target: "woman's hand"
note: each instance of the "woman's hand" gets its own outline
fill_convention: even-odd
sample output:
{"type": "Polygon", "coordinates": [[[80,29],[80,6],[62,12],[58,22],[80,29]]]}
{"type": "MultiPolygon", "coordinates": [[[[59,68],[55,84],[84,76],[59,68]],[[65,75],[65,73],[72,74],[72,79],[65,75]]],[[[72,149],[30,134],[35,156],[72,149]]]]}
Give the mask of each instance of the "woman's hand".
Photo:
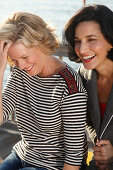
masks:
{"type": "Polygon", "coordinates": [[[99,170],[104,169],[104,170],[108,170],[111,163],[113,163],[113,147],[110,141],[108,140],[101,140],[97,142],[96,141],[96,146],[94,148],[94,158],[96,162],[96,164],[99,170]]]}
{"type": "Polygon", "coordinates": [[[64,165],[63,170],[79,170],[80,168],[80,166],[74,166],[64,163],[64,165]]]}
{"type": "Polygon", "coordinates": [[[4,41],[0,41],[0,74],[4,73],[5,70],[7,65],[7,62],[8,50],[11,45],[11,42],[4,41]]]}

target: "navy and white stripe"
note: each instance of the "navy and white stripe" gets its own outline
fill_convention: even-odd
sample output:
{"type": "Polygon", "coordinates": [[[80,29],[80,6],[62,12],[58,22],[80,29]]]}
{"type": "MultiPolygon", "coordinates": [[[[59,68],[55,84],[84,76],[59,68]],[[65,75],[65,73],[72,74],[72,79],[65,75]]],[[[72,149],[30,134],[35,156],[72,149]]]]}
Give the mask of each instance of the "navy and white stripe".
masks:
{"type": "Polygon", "coordinates": [[[66,68],[74,78],[76,83],[78,93],[76,92],[70,95],[68,86],[64,78],[58,73],[52,77],[46,78],[41,78],[36,75],[32,77],[28,75],[25,71],[22,71],[15,67],[4,89],[3,94],[4,121],[6,121],[13,110],[16,109],[16,113],[17,123],[19,130],[21,134],[22,140],[13,147],[21,159],[36,166],[43,167],[48,169],[55,170],[62,169],[64,162],[71,165],[77,166],[81,165],[82,161],[86,156],[85,131],[86,110],[87,100],[87,96],[86,92],[78,75],[72,68],[67,65],[66,68]]]}

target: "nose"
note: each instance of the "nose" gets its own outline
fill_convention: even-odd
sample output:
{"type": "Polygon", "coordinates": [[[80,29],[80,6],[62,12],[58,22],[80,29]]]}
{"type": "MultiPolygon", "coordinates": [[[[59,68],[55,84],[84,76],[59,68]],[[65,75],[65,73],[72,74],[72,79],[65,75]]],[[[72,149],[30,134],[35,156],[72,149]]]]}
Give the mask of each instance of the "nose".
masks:
{"type": "Polygon", "coordinates": [[[81,42],[79,49],[80,54],[86,54],[88,51],[88,47],[87,43],[83,42],[81,42]]]}

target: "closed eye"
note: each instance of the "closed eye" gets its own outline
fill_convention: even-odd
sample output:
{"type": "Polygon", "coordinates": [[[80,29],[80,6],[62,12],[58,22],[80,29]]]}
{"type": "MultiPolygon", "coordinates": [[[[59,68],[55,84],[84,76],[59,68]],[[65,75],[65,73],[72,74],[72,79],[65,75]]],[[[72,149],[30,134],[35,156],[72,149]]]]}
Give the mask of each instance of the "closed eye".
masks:
{"type": "Polygon", "coordinates": [[[78,40],[75,40],[75,44],[80,43],[82,41],[78,40]]]}
{"type": "Polygon", "coordinates": [[[27,59],[29,57],[27,56],[26,56],[21,59],[27,59]]]}
{"type": "Polygon", "coordinates": [[[97,39],[88,39],[88,41],[95,41],[97,39]]]}

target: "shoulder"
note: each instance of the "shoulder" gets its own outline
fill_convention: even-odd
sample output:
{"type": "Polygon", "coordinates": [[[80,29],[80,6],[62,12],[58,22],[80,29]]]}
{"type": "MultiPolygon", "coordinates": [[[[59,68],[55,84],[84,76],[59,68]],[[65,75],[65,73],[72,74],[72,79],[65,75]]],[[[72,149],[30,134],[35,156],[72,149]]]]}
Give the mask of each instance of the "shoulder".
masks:
{"type": "Polygon", "coordinates": [[[13,67],[12,68],[11,73],[16,76],[28,76],[28,75],[25,70],[21,70],[17,67],[15,66],[13,67]]]}
{"type": "Polygon", "coordinates": [[[12,68],[11,72],[11,76],[17,83],[17,81],[22,83],[23,81],[24,83],[27,82],[32,79],[27,73],[26,71],[22,70],[21,70],[17,67],[16,66],[12,68]]]}
{"type": "Polygon", "coordinates": [[[78,72],[77,70],[78,74],[82,77],[83,80],[83,78],[87,80],[90,80],[92,76],[92,70],[90,70],[84,69],[86,68],[82,65],[78,68],[78,72]]]}
{"type": "Polygon", "coordinates": [[[15,66],[11,68],[11,73],[14,75],[18,73],[19,73],[23,72],[17,67],[15,66]]]}
{"type": "Polygon", "coordinates": [[[93,81],[97,81],[97,74],[95,69],[91,70],[84,69],[86,68],[82,65],[78,68],[78,71],[77,71],[81,78],[84,86],[85,86],[86,83],[90,81],[92,82],[93,81]]]}
{"type": "Polygon", "coordinates": [[[84,90],[83,89],[83,85],[80,77],[78,73],[71,67],[67,65],[66,64],[66,68],[59,72],[59,73],[63,78],[65,81],[68,87],[70,94],[78,92],[83,92],[84,90]]]}

